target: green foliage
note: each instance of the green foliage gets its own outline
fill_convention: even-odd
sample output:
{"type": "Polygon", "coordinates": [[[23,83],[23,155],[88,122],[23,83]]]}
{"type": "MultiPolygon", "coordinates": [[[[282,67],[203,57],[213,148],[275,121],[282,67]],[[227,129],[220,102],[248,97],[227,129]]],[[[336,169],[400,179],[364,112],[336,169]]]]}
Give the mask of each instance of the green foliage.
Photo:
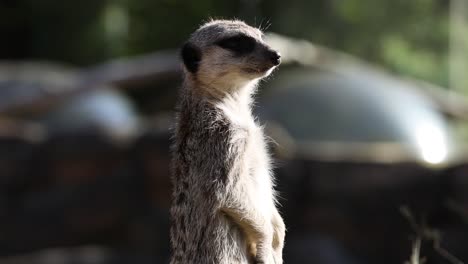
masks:
{"type": "Polygon", "coordinates": [[[18,0],[0,4],[0,33],[9,44],[2,43],[0,53],[1,58],[20,59],[33,58],[37,59],[66,61],[78,64],[89,64],[107,58],[105,40],[102,35],[102,28],[99,22],[100,11],[106,5],[106,1],[84,0],[74,2],[58,0],[18,0]],[[20,23],[7,23],[10,21],[17,21],[20,23]]]}
{"type": "MultiPolygon", "coordinates": [[[[428,0],[415,0],[411,1],[401,0],[328,0],[313,1],[291,0],[286,7],[280,8],[284,5],[282,1],[274,0],[275,7],[269,7],[269,15],[275,19],[271,30],[303,38],[356,55],[362,58],[384,66],[401,74],[420,78],[446,86],[448,85],[448,54],[449,48],[448,1],[428,0]]],[[[265,5],[270,5],[271,1],[264,1],[265,5]]]]}
{"type": "Polygon", "coordinates": [[[69,62],[81,65],[87,65],[117,56],[124,56],[150,52],[160,49],[177,48],[198,25],[211,17],[240,18],[258,26],[271,24],[270,30],[296,37],[303,38],[356,55],[362,58],[384,66],[400,74],[421,78],[446,86],[448,85],[448,53],[449,49],[448,8],[449,1],[440,0],[290,0],[286,2],[282,0],[248,0],[227,1],[205,0],[109,0],[105,1],[83,0],[74,2],[57,0],[17,0],[8,5],[0,4],[0,34],[15,37],[9,40],[15,44],[1,44],[1,57],[20,58],[44,58],[69,62]]]}
{"type": "Polygon", "coordinates": [[[131,54],[154,51],[154,50],[178,47],[197,26],[211,17],[232,17],[236,15],[239,5],[239,1],[228,1],[224,2],[213,0],[187,1],[188,0],[168,0],[150,1],[142,0],[138,1],[130,0],[123,0],[123,4],[128,11],[130,22],[127,53],[131,54]]]}
{"type": "Polygon", "coordinates": [[[410,46],[412,43],[401,38],[401,36],[392,36],[390,35],[383,38],[381,51],[382,53],[382,60],[386,63],[388,67],[396,72],[421,79],[425,79],[431,82],[448,85],[448,59],[446,53],[439,54],[426,47],[422,48],[414,46],[410,46]]]}

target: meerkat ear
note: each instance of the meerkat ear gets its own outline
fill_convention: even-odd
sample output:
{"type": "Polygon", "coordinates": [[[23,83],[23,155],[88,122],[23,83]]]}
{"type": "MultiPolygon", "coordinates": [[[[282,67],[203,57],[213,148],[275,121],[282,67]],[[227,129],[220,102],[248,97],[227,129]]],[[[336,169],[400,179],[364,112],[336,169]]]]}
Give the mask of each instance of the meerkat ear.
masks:
{"type": "Polygon", "coordinates": [[[199,49],[194,45],[188,42],[183,45],[183,46],[181,50],[181,54],[184,64],[188,71],[195,73],[198,69],[199,63],[201,60],[201,53],[199,49]]]}

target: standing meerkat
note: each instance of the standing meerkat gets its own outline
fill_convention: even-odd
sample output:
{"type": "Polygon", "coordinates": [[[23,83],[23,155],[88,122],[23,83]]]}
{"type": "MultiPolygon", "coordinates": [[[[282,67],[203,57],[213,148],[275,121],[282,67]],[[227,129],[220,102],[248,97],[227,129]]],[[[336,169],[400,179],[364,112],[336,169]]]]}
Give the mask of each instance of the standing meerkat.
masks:
{"type": "Polygon", "coordinates": [[[275,67],[280,64],[280,55],[262,40],[262,33],[259,29],[251,27],[241,21],[221,20],[214,20],[203,25],[192,34],[181,50],[184,68],[184,83],[179,99],[173,151],[173,201],[171,209],[172,224],[171,229],[172,258],[170,264],[225,264],[250,263],[281,264],[285,230],[285,225],[277,209],[269,156],[262,128],[257,124],[252,114],[252,96],[256,89],[259,80],[269,75],[275,67]]]}

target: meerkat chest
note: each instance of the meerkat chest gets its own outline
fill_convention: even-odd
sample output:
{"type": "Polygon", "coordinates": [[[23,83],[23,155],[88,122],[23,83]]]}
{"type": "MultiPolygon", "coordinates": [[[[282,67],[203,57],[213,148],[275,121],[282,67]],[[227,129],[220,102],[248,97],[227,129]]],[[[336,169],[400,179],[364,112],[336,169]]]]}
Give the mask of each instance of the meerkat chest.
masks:
{"type": "Polygon", "coordinates": [[[264,174],[266,177],[269,172],[270,161],[267,149],[263,128],[256,123],[249,107],[243,104],[236,104],[232,102],[228,102],[221,107],[224,115],[230,123],[231,131],[231,142],[233,145],[238,144],[244,144],[244,168],[248,168],[251,174],[264,174]]]}
{"type": "Polygon", "coordinates": [[[218,107],[223,113],[223,114],[230,124],[231,136],[231,140],[232,144],[236,144],[240,143],[245,144],[244,149],[245,153],[244,157],[249,161],[246,167],[251,167],[252,163],[258,165],[254,167],[264,167],[269,170],[269,158],[263,130],[255,121],[249,104],[245,97],[227,97],[218,107]]]}
{"type": "Polygon", "coordinates": [[[240,168],[240,175],[239,179],[236,183],[237,188],[243,193],[248,193],[249,198],[251,203],[258,203],[257,208],[262,208],[262,210],[271,210],[273,196],[272,187],[272,178],[270,166],[270,158],[267,149],[266,142],[262,127],[257,124],[249,108],[245,106],[232,104],[233,105],[223,105],[222,111],[229,123],[231,139],[230,138],[231,149],[242,152],[234,154],[239,156],[240,168]]]}
{"type": "Polygon", "coordinates": [[[254,149],[261,150],[265,148],[265,142],[262,128],[256,123],[249,106],[236,101],[227,100],[223,104],[219,106],[224,115],[228,121],[230,125],[232,140],[231,142],[234,143],[240,141],[244,142],[246,145],[246,150],[254,149]]]}
{"type": "Polygon", "coordinates": [[[244,169],[243,171],[241,183],[245,189],[249,189],[250,197],[254,199],[251,202],[258,204],[257,208],[268,211],[272,208],[271,200],[273,197],[272,186],[271,161],[268,152],[262,127],[259,126],[254,123],[247,131],[245,141],[245,152],[242,159],[244,169]]]}

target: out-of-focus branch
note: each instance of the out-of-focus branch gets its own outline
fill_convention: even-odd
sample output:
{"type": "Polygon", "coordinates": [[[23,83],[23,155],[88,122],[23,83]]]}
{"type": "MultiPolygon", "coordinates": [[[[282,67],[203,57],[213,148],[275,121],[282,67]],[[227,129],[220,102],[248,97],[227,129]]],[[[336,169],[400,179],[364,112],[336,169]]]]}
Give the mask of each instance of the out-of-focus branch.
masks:
{"type": "Polygon", "coordinates": [[[415,243],[419,242],[419,246],[418,244],[413,244],[413,255],[417,255],[411,257],[410,264],[419,264],[420,247],[421,241],[427,241],[431,242],[434,250],[436,252],[442,257],[452,264],[465,264],[447,250],[441,246],[442,235],[440,231],[431,227],[427,225],[425,219],[422,219],[422,221],[418,222],[408,206],[400,206],[400,212],[402,216],[406,218],[415,233],[416,237],[415,243]]]}
{"type": "Polygon", "coordinates": [[[412,253],[409,261],[405,261],[405,264],[424,264],[426,261],[426,259],[420,257],[421,241],[421,237],[420,239],[419,237],[415,239],[413,243],[412,253]]]}

